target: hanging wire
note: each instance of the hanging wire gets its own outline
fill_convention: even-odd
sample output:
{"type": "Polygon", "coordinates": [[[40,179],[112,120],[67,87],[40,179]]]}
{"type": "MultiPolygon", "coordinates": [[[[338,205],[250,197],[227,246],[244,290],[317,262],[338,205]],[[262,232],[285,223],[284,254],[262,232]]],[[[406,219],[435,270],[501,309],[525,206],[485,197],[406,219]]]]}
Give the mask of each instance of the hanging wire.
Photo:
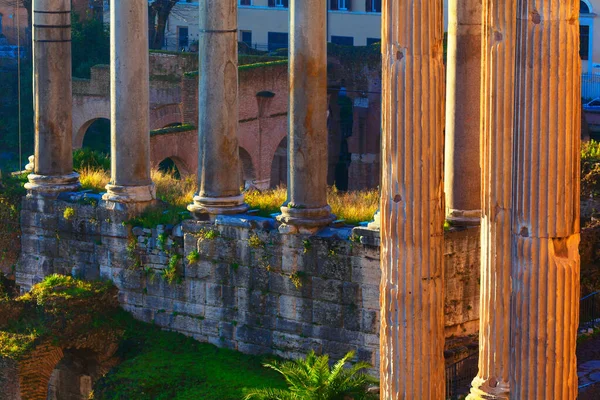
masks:
{"type": "Polygon", "coordinates": [[[21,28],[20,23],[20,10],[17,1],[15,4],[15,9],[17,24],[17,58],[18,74],[17,78],[18,94],[18,128],[19,150],[19,172],[23,169],[22,159],[22,136],[21,103],[21,55],[20,32],[21,28]]]}

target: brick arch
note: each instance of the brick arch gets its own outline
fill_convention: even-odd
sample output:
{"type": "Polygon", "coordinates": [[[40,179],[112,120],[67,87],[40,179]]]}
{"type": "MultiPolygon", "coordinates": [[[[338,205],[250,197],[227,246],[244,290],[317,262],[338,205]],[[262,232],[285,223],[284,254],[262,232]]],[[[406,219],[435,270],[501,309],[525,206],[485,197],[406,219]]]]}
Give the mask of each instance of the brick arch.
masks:
{"type": "Polygon", "coordinates": [[[31,400],[46,400],[48,395],[48,389],[52,374],[67,352],[73,350],[87,350],[93,356],[93,360],[101,376],[117,365],[118,359],[115,355],[118,348],[118,341],[116,336],[108,332],[98,331],[76,339],[65,348],[54,344],[49,340],[38,344],[23,358],[17,361],[0,362],[3,371],[0,375],[1,381],[12,383],[12,385],[0,387],[0,398],[8,400],[26,399],[31,400]]]}
{"type": "Polygon", "coordinates": [[[164,128],[172,125],[179,124],[183,124],[183,116],[181,104],[167,104],[150,110],[150,129],[152,130],[164,128]]]}
{"type": "Polygon", "coordinates": [[[170,156],[162,159],[157,162],[153,165],[152,166],[153,169],[158,169],[160,164],[164,161],[168,159],[171,159],[174,163],[177,168],[177,169],[182,177],[190,174],[194,172],[190,170],[190,167],[187,162],[183,159],[177,156],[170,156]]]}
{"type": "Polygon", "coordinates": [[[73,137],[73,148],[77,149],[82,147],[83,141],[87,130],[91,125],[95,121],[102,118],[110,120],[110,101],[108,98],[100,96],[83,96],[73,95],[73,137]]]}
{"type": "Polygon", "coordinates": [[[174,161],[182,176],[197,173],[198,157],[197,130],[190,130],[192,131],[174,133],[152,136],[150,140],[150,150],[151,168],[156,169],[163,160],[170,158],[174,161]]]}

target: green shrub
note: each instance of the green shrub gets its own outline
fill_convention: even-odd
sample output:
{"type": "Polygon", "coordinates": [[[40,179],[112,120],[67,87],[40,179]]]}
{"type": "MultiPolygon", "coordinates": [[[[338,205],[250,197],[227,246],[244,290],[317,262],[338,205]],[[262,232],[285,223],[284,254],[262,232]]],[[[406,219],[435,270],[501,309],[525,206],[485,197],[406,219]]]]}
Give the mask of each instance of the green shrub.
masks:
{"type": "Polygon", "coordinates": [[[188,262],[191,264],[197,263],[200,259],[200,255],[199,255],[198,251],[194,250],[190,252],[187,257],[188,262]]]}
{"type": "Polygon", "coordinates": [[[582,162],[600,162],[600,142],[592,140],[582,143],[581,156],[582,162]]]}
{"type": "Polygon", "coordinates": [[[95,170],[110,171],[111,167],[111,161],[109,156],[101,152],[84,148],[73,151],[73,167],[75,171],[80,171],[86,169],[95,170]]]}
{"type": "Polygon", "coordinates": [[[367,393],[368,386],[377,381],[369,376],[362,371],[371,367],[368,363],[359,362],[347,369],[343,366],[356,354],[352,351],[348,353],[330,369],[328,355],[317,356],[312,350],[306,358],[293,361],[265,363],[265,367],[272,369],[283,375],[288,385],[288,390],[273,388],[248,390],[244,400],[335,400],[349,398],[357,400],[379,399],[378,395],[367,393]]]}

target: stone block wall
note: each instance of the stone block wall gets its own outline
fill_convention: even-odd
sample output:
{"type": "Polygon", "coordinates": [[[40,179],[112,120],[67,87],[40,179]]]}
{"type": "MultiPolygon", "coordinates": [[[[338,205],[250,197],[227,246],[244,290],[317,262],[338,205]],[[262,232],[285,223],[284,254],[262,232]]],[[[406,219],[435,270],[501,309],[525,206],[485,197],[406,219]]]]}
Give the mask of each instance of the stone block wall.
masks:
{"type": "MultiPolygon", "coordinates": [[[[248,353],[274,353],[284,357],[297,357],[313,348],[337,358],[352,349],[357,350],[358,358],[378,366],[379,337],[379,259],[378,232],[360,228],[328,228],[315,236],[281,235],[272,219],[249,216],[218,217],[214,223],[188,220],[177,226],[159,226],[153,229],[131,227],[126,223],[130,217],[127,212],[93,204],[97,199],[93,195],[69,194],[62,197],[69,201],[44,201],[29,199],[22,201],[23,253],[15,275],[23,291],[50,273],[70,274],[90,279],[111,279],[119,289],[119,299],[123,307],[138,319],[186,334],[202,341],[248,353]]],[[[449,334],[473,333],[476,326],[478,298],[478,228],[447,233],[446,247],[447,321],[449,334]]]]}

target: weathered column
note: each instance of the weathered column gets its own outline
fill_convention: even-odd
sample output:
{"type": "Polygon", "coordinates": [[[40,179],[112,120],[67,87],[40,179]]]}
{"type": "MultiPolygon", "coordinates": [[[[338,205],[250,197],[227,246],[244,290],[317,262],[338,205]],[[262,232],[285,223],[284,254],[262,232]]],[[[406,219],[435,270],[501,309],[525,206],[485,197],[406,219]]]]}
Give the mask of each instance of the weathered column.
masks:
{"type": "Polygon", "coordinates": [[[147,31],[148,21],[147,2],[143,0],[130,0],[126,1],[112,0],[111,5],[111,164],[111,182],[106,186],[107,192],[102,199],[109,201],[125,203],[149,202],[155,198],[155,188],[150,176],[149,100],[149,63],[147,31]]]}
{"type": "Polygon", "coordinates": [[[381,399],[443,399],[445,390],[444,349],[443,227],[444,217],[443,171],[443,100],[444,88],[442,2],[437,0],[384,0],[382,10],[382,165],[381,238],[381,363],[381,399]]]}
{"type": "Polygon", "coordinates": [[[199,47],[200,60],[198,101],[199,105],[198,148],[199,153],[198,172],[199,193],[194,197],[194,203],[187,208],[199,218],[207,215],[244,213],[248,208],[240,191],[240,163],[237,133],[238,125],[238,87],[237,0],[206,0],[199,3],[200,16],[199,47]]]}
{"type": "Polygon", "coordinates": [[[290,0],[290,34],[289,81],[290,94],[289,109],[288,158],[288,182],[287,199],[281,209],[282,214],[278,219],[286,225],[310,229],[328,225],[334,219],[327,201],[328,140],[327,121],[327,61],[326,38],[326,20],[327,6],[323,0],[290,0]]]}
{"type": "Polygon", "coordinates": [[[516,24],[516,0],[483,0],[483,45],[481,68],[481,155],[482,189],[480,313],[479,348],[479,367],[478,374],[473,381],[469,399],[508,399],[509,392],[510,344],[510,281],[512,249],[511,221],[512,187],[512,169],[513,141],[516,24]]]}
{"type": "Polygon", "coordinates": [[[481,216],[481,186],[480,153],[480,100],[481,78],[481,49],[482,41],[481,30],[482,18],[481,14],[482,0],[448,0],[448,27],[446,109],[444,190],[446,197],[446,218],[453,225],[479,225],[481,216]]]}
{"type": "Polygon", "coordinates": [[[510,377],[511,399],[575,399],[577,395],[576,345],[579,299],[579,173],[580,155],[581,69],[579,53],[579,0],[518,0],[517,13],[516,87],[515,98],[515,129],[513,229],[513,251],[511,307],[511,370],[510,377]]]}
{"type": "Polygon", "coordinates": [[[34,0],[32,5],[33,17],[33,45],[35,128],[35,158],[34,173],[29,175],[29,182],[25,186],[32,194],[55,195],[60,192],[77,190],[80,186],[78,174],[73,172],[72,146],[72,109],[71,38],[71,0],[34,0]]]}

